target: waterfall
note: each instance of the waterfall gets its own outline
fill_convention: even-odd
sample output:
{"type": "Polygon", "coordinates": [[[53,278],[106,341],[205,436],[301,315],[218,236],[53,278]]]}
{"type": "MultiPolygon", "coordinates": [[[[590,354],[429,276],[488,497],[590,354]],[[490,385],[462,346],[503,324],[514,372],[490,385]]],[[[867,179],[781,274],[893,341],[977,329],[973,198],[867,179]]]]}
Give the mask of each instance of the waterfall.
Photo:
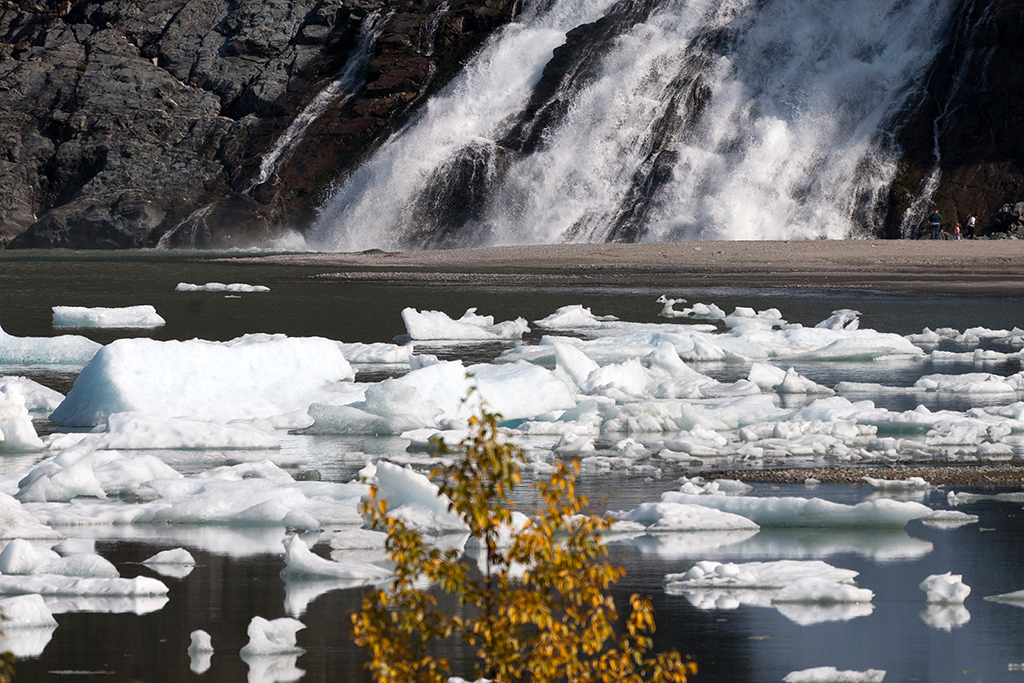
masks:
{"type": "Polygon", "coordinates": [[[379,27],[383,25],[379,12],[374,12],[367,16],[361,26],[359,42],[353,54],[347,61],[340,75],[323,89],[314,98],[297,116],[268,152],[262,156],[258,176],[243,193],[250,194],[253,189],[273,178],[278,168],[291,154],[301,141],[306,130],[317,118],[343,94],[348,96],[359,87],[364,77],[369,54],[379,33],[379,27]]]}
{"type": "Polygon", "coordinates": [[[399,249],[499,244],[708,239],[805,239],[867,236],[876,232],[899,153],[892,138],[895,114],[921,91],[927,71],[947,37],[958,0],[881,0],[871,4],[808,0],[540,0],[526,3],[518,20],[495,35],[454,81],[360,167],[339,182],[310,233],[312,243],[328,250],[399,249]]]}

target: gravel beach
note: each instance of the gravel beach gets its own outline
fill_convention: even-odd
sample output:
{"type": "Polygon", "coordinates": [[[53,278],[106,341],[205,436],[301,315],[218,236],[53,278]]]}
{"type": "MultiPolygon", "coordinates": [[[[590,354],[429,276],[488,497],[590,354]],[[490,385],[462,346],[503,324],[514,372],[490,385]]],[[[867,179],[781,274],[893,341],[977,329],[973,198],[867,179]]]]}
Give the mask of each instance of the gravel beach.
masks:
{"type": "Polygon", "coordinates": [[[322,253],[297,253],[244,258],[256,262],[320,267],[324,271],[313,277],[333,280],[449,283],[456,285],[520,286],[527,285],[597,285],[699,287],[723,286],[792,288],[801,287],[949,293],[1024,294],[1024,240],[934,240],[850,240],[846,241],[765,241],[539,245],[408,252],[322,253]]]}

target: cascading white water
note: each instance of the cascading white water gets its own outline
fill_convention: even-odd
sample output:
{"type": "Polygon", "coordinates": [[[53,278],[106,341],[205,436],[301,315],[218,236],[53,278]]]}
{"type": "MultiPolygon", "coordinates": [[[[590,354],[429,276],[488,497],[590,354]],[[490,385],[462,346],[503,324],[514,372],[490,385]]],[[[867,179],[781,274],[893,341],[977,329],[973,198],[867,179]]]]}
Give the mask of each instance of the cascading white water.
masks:
{"type": "MultiPolygon", "coordinates": [[[[447,244],[518,244],[568,241],[839,238],[869,234],[895,170],[896,151],[887,128],[893,115],[918,88],[946,35],[957,0],[883,0],[869,5],[818,0],[662,0],[656,10],[617,36],[586,83],[575,85],[563,116],[543,132],[534,148],[500,153],[504,166],[486,171],[487,197],[481,210],[457,230],[447,244]]],[[[566,32],[623,5],[605,0],[555,0],[545,12],[526,9],[519,21],[498,33],[445,91],[430,101],[424,112],[339,185],[311,233],[314,244],[336,250],[422,247],[422,199],[468,149],[494,150],[522,116],[554,48],[565,42],[566,32]]]]}

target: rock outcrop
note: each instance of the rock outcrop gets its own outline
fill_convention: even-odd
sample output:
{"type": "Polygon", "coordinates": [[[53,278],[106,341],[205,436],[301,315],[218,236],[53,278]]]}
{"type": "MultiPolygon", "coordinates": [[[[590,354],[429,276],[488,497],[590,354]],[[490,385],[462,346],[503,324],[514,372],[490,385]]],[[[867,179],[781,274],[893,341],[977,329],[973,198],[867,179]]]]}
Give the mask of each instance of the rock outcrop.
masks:
{"type": "Polygon", "coordinates": [[[515,0],[7,0],[0,3],[0,245],[19,247],[119,248],[164,244],[225,247],[280,237],[288,227],[306,225],[318,192],[404,123],[419,104],[445,84],[489,33],[510,19],[515,0]],[[260,162],[309,102],[341,77],[354,57],[362,56],[356,73],[349,73],[356,91],[336,94],[302,137],[282,153],[265,182],[260,183],[260,162]],[[372,15],[376,32],[371,49],[361,56],[361,30],[372,15]]]}
{"type": "Polygon", "coordinates": [[[979,235],[1005,236],[1012,222],[996,217],[1006,205],[1024,200],[1024,86],[1024,11],[1016,0],[965,0],[956,14],[949,43],[932,68],[924,94],[910,111],[900,114],[904,119],[898,141],[903,150],[899,173],[892,186],[885,237],[912,237],[933,209],[940,211],[948,231],[956,221],[965,226],[970,215],[977,215],[979,235]],[[925,187],[936,168],[938,182],[930,202],[921,200],[925,187]]]}

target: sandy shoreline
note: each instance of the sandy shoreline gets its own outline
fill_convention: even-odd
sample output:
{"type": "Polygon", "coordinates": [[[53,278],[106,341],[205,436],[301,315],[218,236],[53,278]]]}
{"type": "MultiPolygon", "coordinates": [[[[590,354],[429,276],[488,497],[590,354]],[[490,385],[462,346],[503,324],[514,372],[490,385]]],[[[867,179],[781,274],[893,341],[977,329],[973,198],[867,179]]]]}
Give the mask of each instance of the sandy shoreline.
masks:
{"type": "Polygon", "coordinates": [[[871,289],[890,291],[1010,294],[1024,292],[1024,240],[951,241],[851,240],[847,241],[742,242],[686,242],[672,243],[544,245],[409,252],[328,253],[290,254],[232,259],[259,263],[317,267],[324,270],[315,277],[331,280],[417,282],[505,286],[558,285],[797,287],[871,289]]]}

